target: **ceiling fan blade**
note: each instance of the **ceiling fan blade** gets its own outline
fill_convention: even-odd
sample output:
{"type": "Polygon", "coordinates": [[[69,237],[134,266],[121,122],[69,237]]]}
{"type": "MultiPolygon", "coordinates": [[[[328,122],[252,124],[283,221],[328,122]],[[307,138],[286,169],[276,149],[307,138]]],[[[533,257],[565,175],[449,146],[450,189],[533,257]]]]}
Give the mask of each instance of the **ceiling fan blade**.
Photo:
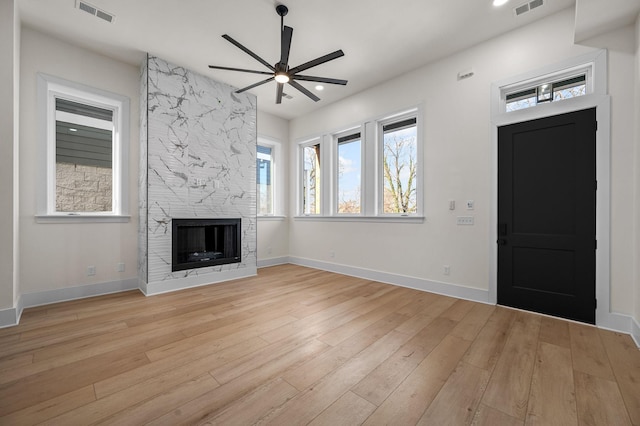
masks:
{"type": "Polygon", "coordinates": [[[283,92],[283,88],[284,84],[280,83],[277,83],[276,100],[276,104],[281,104],[282,100],[283,92]]]}
{"type": "Polygon", "coordinates": [[[292,38],[293,28],[286,26],[284,26],[281,37],[281,55],[280,62],[286,66],[288,63],[292,38]]]}
{"type": "Polygon", "coordinates": [[[250,73],[266,75],[273,75],[273,72],[269,72],[253,70],[243,69],[239,68],[235,68],[219,66],[209,65],[208,67],[212,69],[217,69],[235,71],[245,72],[250,73]]]}
{"type": "Polygon", "coordinates": [[[347,80],[336,79],[320,77],[303,75],[295,74],[297,75],[292,76],[292,78],[297,80],[317,82],[332,84],[345,85],[347,84],[347,80]]]}
{"type": "Polygon", "coordinates": [[[293,68],[289,70],[289,74],[292,75],[298,72],[303,71],[307,69],[324,63],[338,58],[344,56],[344,52],[342,50],[338,50],[308,62],[293,68]]]}
{"type": "Polygon", "coordinates": [[[316,102],[320,100],[320,98],[315,95],[311,92],[298,83],[292,80],[291,79],[288,83],[295,88],[307,96],[311,99],[316,102]]]}
{"type": "Polygon", "coordinates": [[[253,88],[269,82],[275,79],[274,78],[273,76],[269,78],[241,89],[240,89],[234,92],[237,93],[241,93],[245,91],[249,90],[253,88]]]}
{"type": "Polygon", "coordinates": [[[238,42],[228,35],[224,34],[225,35],[221,36],[242,50],[267,67],[273,71],[275,71],[275,68],[263,59],[247,48],[238,42]]]}

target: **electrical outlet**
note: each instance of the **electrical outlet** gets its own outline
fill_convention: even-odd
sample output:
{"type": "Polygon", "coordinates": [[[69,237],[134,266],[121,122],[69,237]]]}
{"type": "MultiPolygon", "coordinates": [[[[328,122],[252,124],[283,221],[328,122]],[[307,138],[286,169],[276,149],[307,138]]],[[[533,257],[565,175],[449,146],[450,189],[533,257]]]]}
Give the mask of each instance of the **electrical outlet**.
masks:
{"type": "Polygon", "coordinates": [[[466,206],[467,210],[473,210],[474,208],[474,200],[467,200],[466,202],[466,206]]]}
{"type": "Polygon", "coordinates": [[[446,275],[450,275],[450,266],[448,265],[444,265],[443,274],[446,275]]]}
{"type": "Polygon", "coordinates": [[[449,210],[455,210],[455,200],[449,200],[449,210]]]}
{"type": "Polygon", "coordinates": [[[474,217],[472,216],[458,216],[457,219],[457,225],[474,225],[474,217]]]}
{"type": "Polygon", "coordinates": [[[94,276],[96,273],[96,267],[94,266],[88,266],[87,269],[87,275],[90,276],[94,276]]]}
{"type": "Polygon", "coordinates": [[[125,263],[121,262],[117,264],[117,271],[120,272],[124,272],[125,270],[125,263]]]}

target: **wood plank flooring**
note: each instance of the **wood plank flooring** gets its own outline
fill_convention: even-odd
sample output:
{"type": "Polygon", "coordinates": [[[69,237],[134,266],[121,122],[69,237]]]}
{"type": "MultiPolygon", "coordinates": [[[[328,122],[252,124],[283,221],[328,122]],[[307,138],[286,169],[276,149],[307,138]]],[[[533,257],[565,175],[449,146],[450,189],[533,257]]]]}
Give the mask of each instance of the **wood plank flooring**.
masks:
{"type": "Polygon", "coordinates": [[[0,330],[0,425],[56,424],[61,425],[115,424],[286,425],[640,425],[640,352],[629,336],[539,315],[441,296],[292,265],[265,268],[255,277],[146,298],[136,291],[26,309],[19,326],[0,330]]]}

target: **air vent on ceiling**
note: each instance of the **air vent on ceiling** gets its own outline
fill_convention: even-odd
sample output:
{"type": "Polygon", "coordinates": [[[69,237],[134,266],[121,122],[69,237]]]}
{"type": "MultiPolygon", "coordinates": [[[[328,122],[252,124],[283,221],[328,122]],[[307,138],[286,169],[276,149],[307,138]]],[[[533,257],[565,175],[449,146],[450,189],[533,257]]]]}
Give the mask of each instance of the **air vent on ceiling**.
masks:
{"type": "Polygon", "coordinates": [[[79,9],[110,23],[114,21],[115,17],[114,15],[99,9],[92,5],[84,1],[78,0],[76,2],[76,7],[79,9]]]}
{"type": "Polygon", "coordinates": [[[544,2],[544,0],[534,0],[529,2],[515,8],[514,12],[516,16],[519,16],[539,7],[543,6],[544,2]]]}

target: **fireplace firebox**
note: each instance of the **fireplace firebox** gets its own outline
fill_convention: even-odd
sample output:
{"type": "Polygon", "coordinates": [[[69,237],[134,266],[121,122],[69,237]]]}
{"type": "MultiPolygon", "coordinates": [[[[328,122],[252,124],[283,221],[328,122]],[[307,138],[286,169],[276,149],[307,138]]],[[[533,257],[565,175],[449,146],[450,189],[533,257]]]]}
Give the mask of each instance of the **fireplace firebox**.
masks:
{"type": "Polygon", "coordinates": [[[233,219],[172,219],[172,271],[176,271],[241,262],[240,244],[241,240],[241,218],[233,219]]]}

